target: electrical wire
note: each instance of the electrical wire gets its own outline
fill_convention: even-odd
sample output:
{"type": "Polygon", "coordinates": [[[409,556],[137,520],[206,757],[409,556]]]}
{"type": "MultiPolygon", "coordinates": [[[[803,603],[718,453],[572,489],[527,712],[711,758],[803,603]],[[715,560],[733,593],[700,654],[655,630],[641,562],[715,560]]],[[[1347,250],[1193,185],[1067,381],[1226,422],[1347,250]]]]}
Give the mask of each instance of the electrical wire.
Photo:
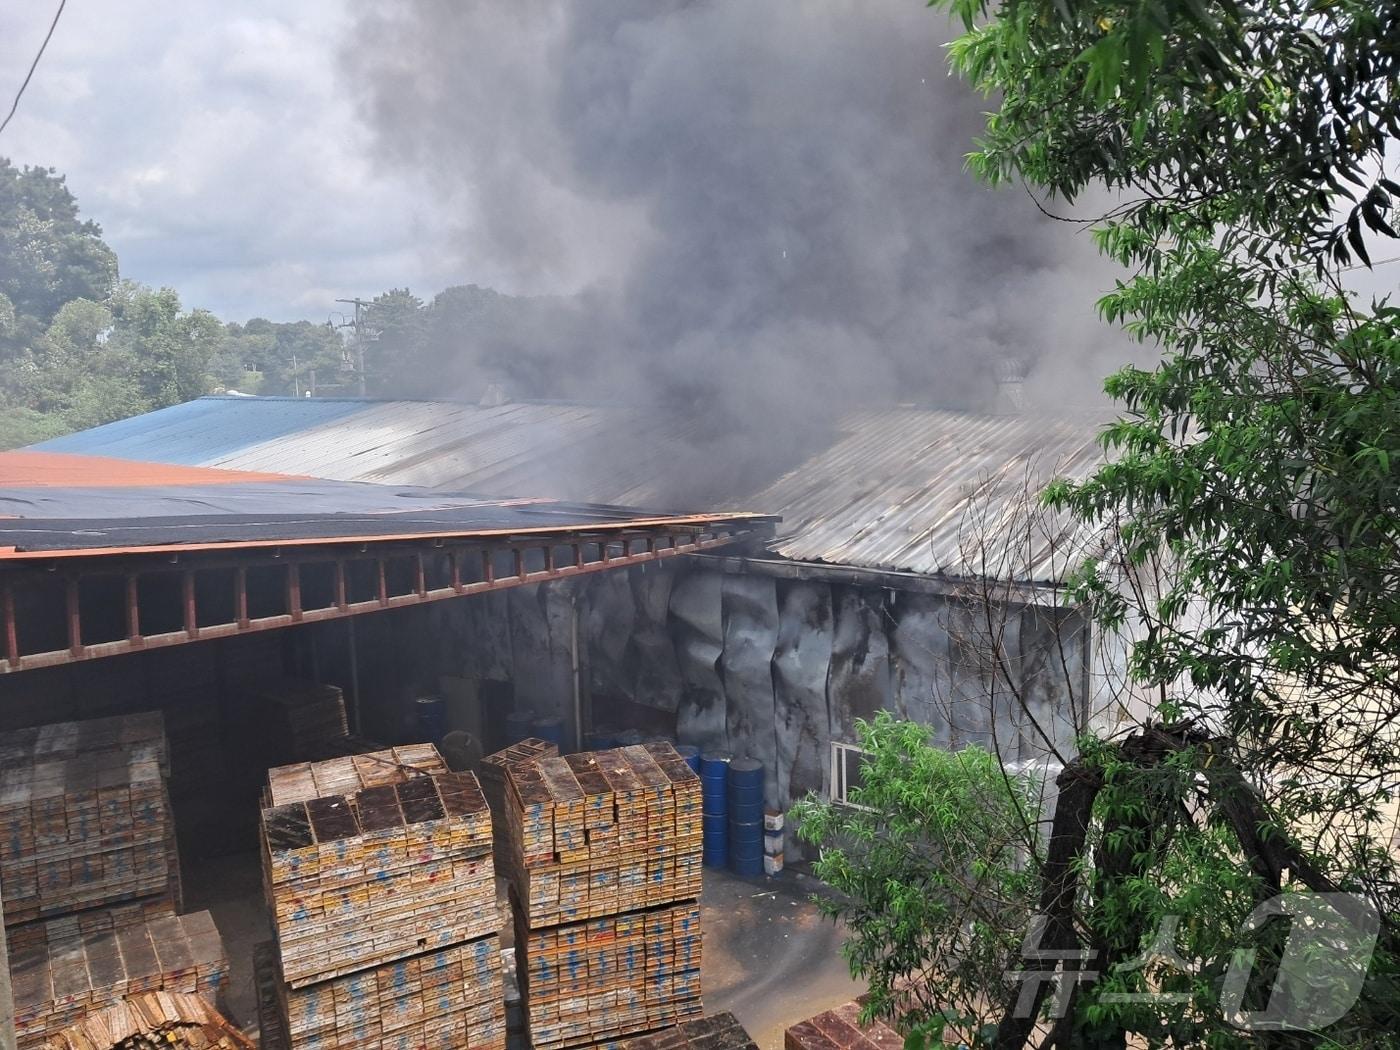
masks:
{"type": "Polygon", "coordinates": [[[34,59],[16,95],[9,112],[0,124],[0,134],[4,131],[17,111],[20,101],[27,88],[38,65],[52,37],[66,5],[66,0],[60,0],[55,15],[34,59]]]}

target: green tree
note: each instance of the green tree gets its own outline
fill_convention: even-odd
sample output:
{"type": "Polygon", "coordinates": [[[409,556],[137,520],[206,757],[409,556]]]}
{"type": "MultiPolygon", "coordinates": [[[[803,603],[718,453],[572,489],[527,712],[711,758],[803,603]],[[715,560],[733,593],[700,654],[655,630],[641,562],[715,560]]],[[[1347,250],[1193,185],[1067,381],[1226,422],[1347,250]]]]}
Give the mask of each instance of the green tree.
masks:
{"type": "Polygon", "coordinates": [[[32,167],[17,168],[0,158],[0,293],[10,302],[15,316],[8,338],[0,332],[0,350],[13,352],[39,336],[64,304],[78,297],[100,302],[112,294],[117,278],[117,259],[101,238],[101,228],[93,221],[80,219],[77,201],[67,187],[64,178],[51,169],[32,167]]]}
{"type": "Polygon", "coordinates": [[[221,323],[207,311],[197,309],[183,313],[178,294],[170,288],[155,290],[127,282],[114,299],[115,324],[107,346],[114,355],[127,355],[133,364],[136,389],[147,410],[186,401],[209,391],[208,367],[223,333],[221,323]]]}
{"type": "MultiPolygon", "coordinates": [[[[1065,776],[1050,845],[1034,854],[1055,949],[1096,951],[1096,966],[1125,961],[1152,942],[1167,915],[1186,916],[1172,946],[1201,969],[1187,981],[1142,969],[1075,986],[1068,1014],[1039,1028],[1000,1001],[997,1045],[1124,1046],[1128,1030],[1153,1046],[1394,1046],[1399,896],[1389,837],[1400,743],[1400,311],[1386,300],[1367,302],[1348,292],[1346,266],[1369,263],[1394,233],[1393,139],[1400,135],[1400,21],[1395,3],[1342,0],[1079,2],[1075,0],[940,0],[968,29],[951,49],[953,66],[996,103],[970,165],[992,183],[1026,183],[1053,207],[1112,202],[1094,221],[1096,242],[1129,273],[1099,304],[1105,318],[1162,350],[1156,368],[1123,370],[1107,382],[1122,415],[1104,434],[1111,462],[1085,483],[1052,485],[1046,501],[1105,531],[1105,555],[1084,565],[1073,590],[1101,626],[1131,639],[1131,675],[1160,698],[1159,720],[1111,742],[1090,740],[1065,776]],[[1381,916],[1380,946],[1358,1005],[1324,1033],[1235,1030],[1220,1009],[1220,986],[1244,913],[1276,892],[1296,887],[1351,892],[1381,916]],[[1121,1002],[1108,993],[1168,990],[1185,994],[1185,1003],[1121,1002]]],[[[1278,959],[1279,942],[1262,935],[1260,960],[1278,959]]]]}
{"type": "Polygon", "coordinates": [[[426,319],[423,301],[404,288],[393,289],[376,297],[366,311],[365,321],[370,333],[365,363],[368,392],[386,396],[412,394],[423,382],[423,367],[427,362],[425,334],[426,319]]]}
{"type": "Polygon", "coordinates": [[[851,806],[810,798],[793,808],[800,838],[823,846],[813,870],[836,894],[818,900],[825,914],[845,922],[850,933],[842,949],[853,973],[870,980],[869,1013],[896,1014],[934,1034],[976,1034],[990,989],[1001,985],[1035,907],[1036,885],[1033,872],[1022,860],[1035,846],[1034,818],[1039,806],[1037,786],[1027,780],[1007,778],[995,755],[974,746],[953,754],[929,746],[927,726],[896,720],[884,712],[856,727],[865,754],[859,785],[850,789],[851,806]]]}

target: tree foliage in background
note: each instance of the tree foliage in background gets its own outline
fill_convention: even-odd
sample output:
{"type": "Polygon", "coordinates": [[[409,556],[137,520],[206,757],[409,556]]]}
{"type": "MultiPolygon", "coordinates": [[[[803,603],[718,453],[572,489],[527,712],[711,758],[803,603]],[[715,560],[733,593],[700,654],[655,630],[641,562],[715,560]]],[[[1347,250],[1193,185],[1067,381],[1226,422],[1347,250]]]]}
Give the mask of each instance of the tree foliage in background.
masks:
{"type": "MultiPolygon", "coordinates": [[[[14,166],[0,158],[0,448],[11,448],[149,411],[213,392],[271,395],[356,396],[361,390],[356,346],[347,346],[343,328],[309,321],[275,322],[263,318],[225,324],[203,309],[186,310],[174,289],[151,289],[119,278],[116,254],[103,242],[99,225],[83,218],[63,177],[51,169],[14,166]]],[[[504,381],[512,396],[547,396],[558,377],[549,370],[561,332],[576,330],[576,304],[570,299],[513,297],[474,285],[448,288],[426,303],[406,288],[393,288],[373,299],[364,319],[365,393],[372,397],[480,396],[492,380],[504,381]]]]}
{"type": "Polygon", "coordinates": [[[1400,30],[1395,3],[1322,0],[1078,2],[1074,0],[933,0],[967,27],[950,51],[955,69],[996,102],[970,165],[991,183],[1022,183],[1050,208],[1091,210],[1097,244],[1129,274],[1099,304],[1105,318],[1162,351],[1156,368],[1123,370],[1107,382],[1122,415],[1104,434],[1111,462],[1085,483],[1052,485],[1047,502],[1112,532],[1113,542],[1075,578],[1074,594],[1105,628],[1131,638],[1131,675],[1158,697],[1157,719],[1113,740],[1089,740],[1060,783],[1081,808],[1070,867],[1053,867],[1055,848],[1027,856],[1043,885],[1042,907],[1064,905],[1053,946],[1096,951],[1096,966],[1133,960],[1162,934],[1188,974],[1152,964],[1074,986],[1069,1013],[1038,1026],[1014,1020],[1006,990],[987,985],[1001,1023],[980,1036],[997,1045],[1125,1047],[1128,1031],[1150,1046],[1395,1046],[1400,900],[1392,841],[1400,752],[1400,309],[1347,292],[1347,268],[1381,262],[1396,235],[1399,187],[1386,160],[1400,131],[1400,30]],[[1353,1011],[1324,1032],[1237,1030],[1219,1007],[1223,976],[1236,947],[1255,947],[1264,973],[1281,949],[1276,933],[1244,945],[1239,923],[1261,899],[1295,887],[1358,894],[1383,918],[1368,985],[1353,1011]],[[1178,992],[1181,1001],[1122,1001],[1112,992],[1178,992]]]}
{"type": "Polygon", "coordinates": [[[1036,843],[1032,817],[1040,806],[1034,784],[1006,776],[994,755],[974,746],[952,754],[929,745],[927,726],[897,721],[883,711],[872,722],[858,721],[857,734],[865,755],[859,784],[848,791],[854,807],[811,798],[793,808],[800,838],[823,846],[813,870],[837,895],[819,901],[826,914],[845,922],[850,932],[842,950],[854,973],[870,981],[870,1013],[895,1014],[935,1032],[975,1030],[989,990],[1000,985],[1036,902],[1034,877],[1021,858],[1036,843]]]}

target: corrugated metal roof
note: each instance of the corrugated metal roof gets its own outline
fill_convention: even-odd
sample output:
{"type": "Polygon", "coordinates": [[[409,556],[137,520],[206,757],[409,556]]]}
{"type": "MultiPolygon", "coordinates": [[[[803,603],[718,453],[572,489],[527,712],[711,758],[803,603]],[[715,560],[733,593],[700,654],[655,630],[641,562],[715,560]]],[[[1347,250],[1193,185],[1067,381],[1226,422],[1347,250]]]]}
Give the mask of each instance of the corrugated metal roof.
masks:
{"type": "MultiPolygon", "coordinates": [[[[703,430],[693,422],[624,406],[550,402],[518,402],[495,406],[443,401],[378,401],[280,398],[210,397],[44,443],[36,448],[360,481],[445,488],[502,497],[531,496],[627,505],[663,504],[676,476],[704,452],[703,430]]],[[[1101,459],[1096,424],[1025,416],[992,416],[913,408],[852,411],[837,422],[830,443],[790,471],[753,491],[724,494],[717,502],[785,518],[772,549],[792,559],[956,577],[981,576],[1040,582],[1062,578],[1073,539],[1068,523],[1038,511],[1033,496],[1053,475],[1085,476],[1101,459]]]]}
{"type": "Polygon", "coordinates": [[[1095,425],[1025,416],[981,416],[945,411],[897,409],[855,412],[842,421],[842,436],[831,446],[750,498],[751,505],[784,517],[772,549],[792,559],[967,578],[983,575],[1026,582],[1061,580],[1086,538],[1066,520],[1039,509],[1037,495],[1054,476],[1086,477],[1103,459],[1095,425]]]}
{"type": "Polygon", "coordinates": [[[109,456],[122,459],[212,466],[221,457],[255,443],[283,438],[315,425],[362,411],[368,402],[351,399],[312,399],[223,396],[202,398],[149,413],[45,441],[34,446],[35,450],[109,456]]]}
{"type": "Polygon", "coordinates": [[[377,484],[193,466],[140,462],[36,450],[0,452],[0,561],[11,562],[36,554],[108,554],[160,549],[217,548],[221,550],[281,543],[339,543],[434,537],[513,536],[546,533],[568,535],[656,526],[708,530],[719,524],[768,531],[769,520],[757,515],[676,515],[594,504],[482,497],[420,487],[377,484]]]}

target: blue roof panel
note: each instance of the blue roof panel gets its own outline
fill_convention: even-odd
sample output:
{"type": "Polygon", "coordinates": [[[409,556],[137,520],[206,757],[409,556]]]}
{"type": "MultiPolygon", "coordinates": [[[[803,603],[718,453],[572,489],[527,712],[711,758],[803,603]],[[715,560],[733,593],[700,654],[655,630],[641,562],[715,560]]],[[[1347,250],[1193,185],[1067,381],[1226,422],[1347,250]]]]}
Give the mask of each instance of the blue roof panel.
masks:
{"type": "Polygon", "coordinates": [[[35,450],[115,457],[121,459],[191,465],[204,465],[268,440],[290,435],[309,427],[342,419],[368,408],[374,403],[353,399],[215,396],[203,398],[53,439],[31,446],[35,450]]]}

